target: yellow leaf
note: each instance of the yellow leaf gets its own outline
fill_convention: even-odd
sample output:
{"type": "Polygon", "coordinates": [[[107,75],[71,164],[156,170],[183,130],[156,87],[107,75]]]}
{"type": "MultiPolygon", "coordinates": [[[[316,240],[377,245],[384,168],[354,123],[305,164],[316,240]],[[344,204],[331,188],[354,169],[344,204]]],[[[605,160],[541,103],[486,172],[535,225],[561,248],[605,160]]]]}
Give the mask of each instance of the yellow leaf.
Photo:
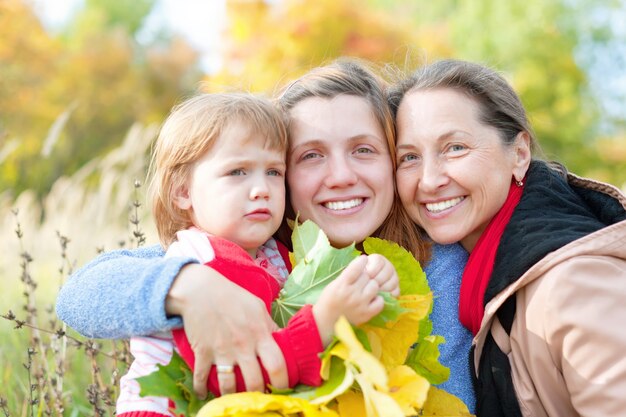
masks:
{"type": "Polygon", "coordinates": [[[347,349],[347,355],[345,361],[353,364],[360,370],[361,374],[380,389],[387,390],[387,374],[383,365],[370,353],[363,347],[356,337],[349,323],[345,317],[341,317],[335,325],[335,335],[346,348],[340,348],[339,345],[334,348],[344,355],[346,352],[342,349],[347,349]]]}
{"type": "Polygon", "coordinates": [[[356,374],[355,377],[362,391],[366,413],[367,417],[404,417],[405,415],[401,407],[388,393],[377,390],[363,374],[356,374]]]}
{"type": "Polygon", "coordinates": [[[399,297],[401,305],[410,310],[400,315],[397,321],[387,323],[387,328],[382,328],[370,326],[364,326],[369,339],[372,346],[380,347],[380,360],[388,371],[404,363],[411,345],[417,340],[419,331],[419,323],[428,313],[432,304],[432,293],[424,295],[407,295],[399,297]],[[374,333],[377,337],[373,337],[374,333]]]}
{"type": "Polygon", "coordinates": [[[230,417],[258,416],[285,415],[295,413],[303,417],[337,417],[336,413],[324,407],[315,406],[303,399],[281,395],[267,394],[256,392],[243,392],[241,393],[231,394],[219,397],[210,401],[198,411],[197,417],[215,417],[219,416],[230,417]]]}
{"type": "Polygon", "coordinates": [[[429,391],[430,384],[426,379],[419,375],[412,369],[405,365],[397,367],[390,372],[389,379],[389,384],[390,394],[402,409],[405,415],[415,415],[417,410],[421,409],[425,402],[429,391]]]}
{"type": "Polygon", "coordinates": [[[472,416],[467,407],[459,398],[435,387],[431,386],[428,392],[428,396],[423,408],[422,416],[427,417],[433,416],[442,417],[465,417],[472,416]]]}
{"type": "Polygon", "coordinates": [[[364,400],[362,393],[354,391],[349,391],[337,397],[338,410],[340,416],[365,416],[366,412],[364,400]]]}

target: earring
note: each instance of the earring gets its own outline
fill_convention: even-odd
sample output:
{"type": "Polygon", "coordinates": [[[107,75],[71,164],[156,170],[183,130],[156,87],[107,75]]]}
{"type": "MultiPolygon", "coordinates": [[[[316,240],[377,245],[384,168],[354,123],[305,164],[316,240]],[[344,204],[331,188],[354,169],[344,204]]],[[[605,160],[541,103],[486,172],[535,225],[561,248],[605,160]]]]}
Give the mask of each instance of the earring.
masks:
{"type": "Polygon", "coordinates": [[[522,180],[517,180],[516,178],[515,183],[518,187],[522,187],[524,184],[522,180]]]}

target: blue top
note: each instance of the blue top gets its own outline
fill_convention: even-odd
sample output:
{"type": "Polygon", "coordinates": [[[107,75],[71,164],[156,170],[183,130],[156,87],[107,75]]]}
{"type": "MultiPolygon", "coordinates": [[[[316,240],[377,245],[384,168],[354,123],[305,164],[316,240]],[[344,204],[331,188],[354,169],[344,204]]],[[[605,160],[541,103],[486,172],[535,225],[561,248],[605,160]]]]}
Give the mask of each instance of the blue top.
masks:
{"type": "MultiPolygon", "coordinates": [[[[56,311],[59,318],[83,335],[94,338],[126,338],[166,331],[182,325],[181,317],[167,317],[165,311],[165,299],[174,279],[182,267],[188,263],[197,262],[192,258],[164,258],[164,250],[158,245],[129,250],[117,250],[103,254],[75,272],[60,290],[56,304],[56,311]]],[[[433,244],[433,258],[424,269],[435,298],[432,314],[433,333],[444,336],[447,343],[440,345],[440,362],[451,369],[451,378],[438,386],[461,398],[474,413],[474,397],[469,364],[469,354],[472,338],[471,333],[460,324],[458,317],[458,305],[461,276],[468,255],[460,245],[441,245],[433,244]]]]}
{"type": "Polygon", "coordinates": [[[471,332],[459,322],[459,299],[462,274],[469,255],[459,244],[441,245],[433,243],[431,260],[424,268],[429,284],[434,296],[434,300],[431,318],[433,325],[433,334],[445,336],[446,343],[439,345],[440,353],[440,362],[450,368],[450,378],[437,386],[461,398],[468,407],[471,413],[475,414],[475,397],[473,387],[469,354],[473,337],[471,332]]]}

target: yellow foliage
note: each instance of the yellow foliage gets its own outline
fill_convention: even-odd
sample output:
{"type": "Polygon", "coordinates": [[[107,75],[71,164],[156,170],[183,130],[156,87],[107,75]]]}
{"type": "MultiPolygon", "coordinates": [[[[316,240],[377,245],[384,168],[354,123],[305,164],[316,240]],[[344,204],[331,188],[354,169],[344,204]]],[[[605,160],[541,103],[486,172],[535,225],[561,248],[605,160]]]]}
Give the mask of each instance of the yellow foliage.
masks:
{"type": "Polygon", "coordinates": [[[422,416],[425,417],[435,416],[442,417],[459,417],[472,416],[463,402],[456,397],[446,392],[435,387],[431,387],[428,392],[428,396],[423,409],[422,416]]]}
{"type": "Polygon", "coordinates": [[[255,392],[241,392],[243,393],[230,394],[211,400],[198,412],[197,417],[229,417],[278,416],[293,414],[304,417],[336,417],[337,413],[322,406],[315,406],[303,399],[280,395],[274,395],[255,392]]]}
{"type": "Polygon", "coordinates": [[[363,326],[367,334],[374,353],[381,352],[377,356],[388,371],[404,363],[410,347],[417,340],[419,331],[419,323],[429,312],[432,301],[432,293],[425,295],[404,295],[399,297],[400,304],[405,308],[410,310],[406,313],[402,314],[397,321],[387,323],[387,328],[382,328],[370,326],[363,326]]]}
{"type": "Polygon", "coordinates": [[[397,404],[401,406],[403,411],[406,415],[410,415],[414,413],[416,409],[421,409],[425,403],[429,390],[430,384],[426,379],[416,374],[414,370],[407,366],[402,365],[393,369],[389,375],[389,384],[390,394],[397,404]]]}

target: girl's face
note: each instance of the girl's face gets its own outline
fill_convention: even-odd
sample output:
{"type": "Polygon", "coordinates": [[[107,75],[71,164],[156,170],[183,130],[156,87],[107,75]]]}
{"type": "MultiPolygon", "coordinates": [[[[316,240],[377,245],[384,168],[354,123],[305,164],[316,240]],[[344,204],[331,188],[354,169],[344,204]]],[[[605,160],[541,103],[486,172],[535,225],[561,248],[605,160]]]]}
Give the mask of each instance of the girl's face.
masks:
{"type": "Polygon", "coordinates": [[[371,110],[370,105],[365,99],[350,95],[341,95],[331,99],[312,97],[301,101],[290,111],[290,145],[287,161],[287,177],[292,207],[302,221],[311,219],[326,233],[334,247],[343,247],[355,242],[360,243],[381,226],[391,209],[394,196],[394,176],[391,158],[383,129],[371,110]]]}
{"type": "Polygon", "coordinates": [[[255,257],[257,248],[270,238],[279,226],[283,218],[285,201],[285,151],[273,150],[265,147],[265,138],[242,122],[232,123],[225,128],[211,150],[202,158],[195,163],[188,184],[175,192],[175,201],[179,208],[190,211],[191,217],[195,226],[207,232],[234,242],[255,257]]]}
{"type": "Polygon", "coordinates": [[[398,191],[403,204],[413,220],[424,228],[430,237],[436,242],[445,244],[459,241],[470,253],[489,222],[500,209],[507,197],[512,178],[523,178],[530,161],[530,152],[527,135],[519,133],[513,145],[505,145],[496,129],[479,121],[479,107],[477,103],[465,95],[452,89],[435,89],[437,90],[409,92],[401,102],[397,117],[397,131],[398,135],[397,154],[398,167],[396,175],[398,191]]]}

